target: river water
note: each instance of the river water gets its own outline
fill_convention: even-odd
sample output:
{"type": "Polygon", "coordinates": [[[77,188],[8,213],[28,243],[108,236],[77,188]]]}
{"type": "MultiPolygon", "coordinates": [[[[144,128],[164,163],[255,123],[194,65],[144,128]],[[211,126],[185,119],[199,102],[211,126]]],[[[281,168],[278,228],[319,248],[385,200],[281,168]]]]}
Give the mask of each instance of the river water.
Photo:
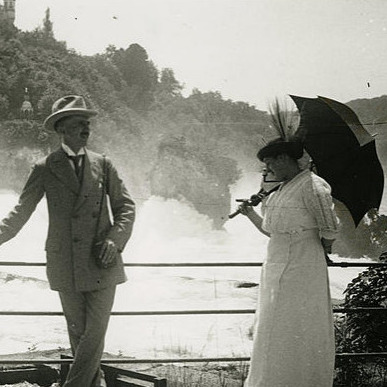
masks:
{"type": "MultiPolygon", "coordinates": [[[[198,213],[188,203],[151,196],[147,201],[137,197],[138,213],[134,233],[124,253],[124,261],[130,262],[260,262],[264,260],[268,239],[257,232],[244,216],[240,216],[226,222],[224,230],[213,230],[211,220],[207,217],[198,213]]],[[[116,354],[135,357],[210,356],[248,356],[251,349],[251,330],[254,320],[254,315],[190,315],[186,316],[113,316],[106,337],[106,351],[116,354]]],[[[230,268],[127,268],[128,282],[118,287],[114,311],[146,310],[227,309],[255,308],[258,287],[242,288],[237,286],[242,282],[259,282],[260,267],[236,267],[230,268]]],[[[62,348],[69,348],[64,317],[18,317],[0,316],[0,354],[62,348]]],[[[2,267],[0,269],[0,310],[61,311],[58,295],[49,289],[44,268],[30,267],[2,267]]],[[[47,229],[47,209],[43,200],[28,223],[17,236],[0,248],[0,261],[45,261],[44,245],[47,229]]],[[[361,269],[329,268],[332,298],[340,299],[347,284],[361,269]]],[[[17,201],[17,194],[3,190],[0,194],[0,216],[5,216],[17,201]]],[[[245,178],[233,189],[233,199],[254,192],[245,178]]],[[[333,260],[342,260],[346,258],[332,256],[333,260]]]]}

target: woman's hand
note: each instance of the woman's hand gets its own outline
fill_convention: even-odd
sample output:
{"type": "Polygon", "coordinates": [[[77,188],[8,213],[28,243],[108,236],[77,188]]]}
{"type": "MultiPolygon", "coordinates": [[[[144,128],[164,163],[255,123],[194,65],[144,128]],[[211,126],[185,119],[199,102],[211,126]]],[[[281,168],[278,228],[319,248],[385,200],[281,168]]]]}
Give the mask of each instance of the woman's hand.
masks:
{"type": "Polygon", "coordinates": [[[334,239],[331,239],[321,238],[321,243],[323,247],[325,254],[331,254],[332,252],[332,246],[334,242],[334,239]]]}
{"type": "Polygon", "coordinates": [[[271,235],[262,228],[263,218],[254,210],[252,206],[247,205],[246,203],[242,203],[238,208],[241,214],[242,214],[248,217],[249,219],[255,226],[260,232],[269,237],[271,235]]]}
{"type": "Polygon", "coordinates": [[[251,208],[253,207],[246,204],[247,203],[243,203],[238,206],[238,211],[242,214],[249,217],[249,215],[251,215],[256,212],[251,208]]]}

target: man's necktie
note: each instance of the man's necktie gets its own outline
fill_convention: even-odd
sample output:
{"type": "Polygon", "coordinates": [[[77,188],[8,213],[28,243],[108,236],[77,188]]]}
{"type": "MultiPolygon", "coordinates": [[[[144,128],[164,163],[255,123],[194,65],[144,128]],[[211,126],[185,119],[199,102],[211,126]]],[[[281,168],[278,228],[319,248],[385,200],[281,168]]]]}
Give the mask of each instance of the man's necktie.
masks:
{"type": "Polygon", "coordinates": [[[83,155],[80,155],[76,156],[68,156],[68,157],[73,163],[75,172],[77,176],[78,180],[81,180],[82,175],[81,177],[82,165],[83,155]]]}

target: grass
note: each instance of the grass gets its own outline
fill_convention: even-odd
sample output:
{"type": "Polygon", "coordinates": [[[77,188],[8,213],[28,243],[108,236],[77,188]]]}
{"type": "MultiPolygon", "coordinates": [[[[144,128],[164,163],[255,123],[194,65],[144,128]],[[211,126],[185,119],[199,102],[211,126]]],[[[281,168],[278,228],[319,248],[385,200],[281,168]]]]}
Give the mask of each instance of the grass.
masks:
{"type": "MultiPolygon", "coordinates": [[[[244,382],[247,377],[248,368],[248,364],[244,362],[234,363],[180,363],[164,365],[154,364],[150,367],[139,371],[161,377],[165,377],[168,382],[168,387],[243,387],[244,382]]],[[[161,351],[163,354],[167,353],[168,357],[184,359],[186,357],[192,357],[194,355],[199,358],[203,357],[204,346],[200,352],[194,354],[193,349],[181,344],[179,341],[173,343],[172,339],[169,345],[163,347],[161,351]]],[[[158,352],[154,347],[154,357],[157,358],[158,352]]]]}
{"type": "Polygon", "coordinates": [[[168,387],[243,387],[247,374],[247,363],[231,364],[210,364],[208,363],[203,365],[171,365],[164,365],[154,366],[146,372],[148,372],[154,375],[167,378],[168,383],[168,387]]]}

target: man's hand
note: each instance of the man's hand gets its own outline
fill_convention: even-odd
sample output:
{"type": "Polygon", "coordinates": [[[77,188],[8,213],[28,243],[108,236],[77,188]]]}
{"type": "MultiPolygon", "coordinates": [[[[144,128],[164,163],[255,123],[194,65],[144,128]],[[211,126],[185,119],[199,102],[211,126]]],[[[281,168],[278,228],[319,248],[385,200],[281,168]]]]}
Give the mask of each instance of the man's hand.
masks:
{"type": "Polygon", "coordinates": [[[106,239],[102,246],[99,258],[103,267],[108,267],[116,258],[117,253],[118,255],[118,249],[114,241],[110,239],[106,239]]]}

